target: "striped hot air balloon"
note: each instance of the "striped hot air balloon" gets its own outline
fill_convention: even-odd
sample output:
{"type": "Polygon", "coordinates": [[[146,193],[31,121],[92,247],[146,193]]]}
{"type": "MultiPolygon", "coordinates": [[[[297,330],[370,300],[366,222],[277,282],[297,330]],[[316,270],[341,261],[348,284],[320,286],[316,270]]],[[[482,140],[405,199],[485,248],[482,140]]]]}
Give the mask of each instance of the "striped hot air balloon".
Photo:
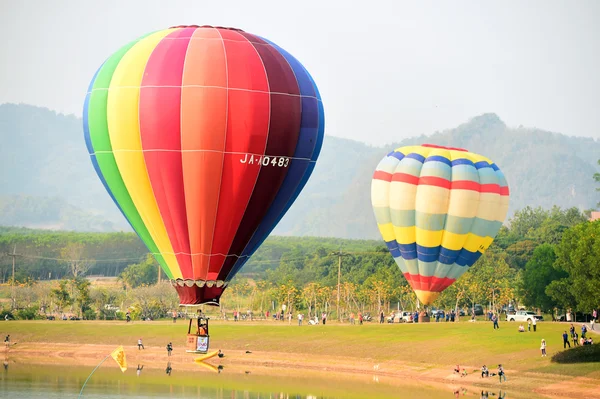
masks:
{"type": "Polygon", "coordinates": [[[149,34],[123,47],[104,62],[90,84],[84,107],[84,125],[85,139],[94,168],[111,197],[166,273],[179,294],[181,304],[217,304],[228,283],[273,229],[297,197],[311,174],[320,151],[324,132],[324,113],[319,93],[311,76],[293,56],[267,40],[237,29],[206,26],[178,26],[149,34]]]}
{"type": "Polygon", "coordinates": [[[371,194],[372,204],[380,232],[397,264],[422,303],[426,305],[431,304],[441,293],[474,264],[490,245],[502,225],[508,210],[509,190],[505,177],[498,167],[486,157],[460,149],[425,144],[421,146],[408,146],[399,148],[385,156],[378,165],[372,179],[371,194]]]}

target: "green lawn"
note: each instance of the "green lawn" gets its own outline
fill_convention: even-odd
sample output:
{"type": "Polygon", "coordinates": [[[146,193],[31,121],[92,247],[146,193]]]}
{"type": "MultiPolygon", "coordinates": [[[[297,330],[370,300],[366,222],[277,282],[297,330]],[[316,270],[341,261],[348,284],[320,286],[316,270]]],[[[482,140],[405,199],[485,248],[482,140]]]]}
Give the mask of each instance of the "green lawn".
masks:
{"type": "MultiPolygon", "coordinates": [[[[450,365],[457,364],[479,367],[483,364],[493,367],[500,363],[512,370],[553,373],[576,376],[592,374],[596,376],[600,375],[600,362],[571,365],[552,364],[550,359],[553,354],[562,350],[562,333],[570,324],[546,322],[539,323],[537,332],[518,333],[518,323],[500,323],[500,330],[493,330],[491,322],[476,322],[381,325],[370,323],[360,326],[329,324],[325,326],[298,326],[293,323],[271,321],[250,323],[242,322],[211,322],[211,348],[239,350],[269,351],[300,354],[316,353],[323,355],[352,357],[382,362],[395,360],[423,366],[450,365]],[[546,339],[548,356],[542,359],[539,348],[542,337],[546,339]]],[[[157,346],[162,348],[171,340],[176,348],[184,345],[187,323],[180,320],[175,324],[165,321],[127,323],[120,321],[107,322],[71,321],[18,321],[0,322],[0,336],[10,333],[13,342],[41,342],[103,344],[134,346],[141,336],[146,346],[157,346]]]]}

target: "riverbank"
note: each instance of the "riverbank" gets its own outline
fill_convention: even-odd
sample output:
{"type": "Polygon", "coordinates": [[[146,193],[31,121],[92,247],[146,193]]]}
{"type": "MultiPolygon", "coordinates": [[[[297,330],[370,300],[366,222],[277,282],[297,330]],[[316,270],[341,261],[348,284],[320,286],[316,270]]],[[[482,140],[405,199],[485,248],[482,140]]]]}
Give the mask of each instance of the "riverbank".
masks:
{"type": "MultiPolygon", "coordinates": [[[[434,323],[419,325],[377,325],[351,326],[345,325],[297,326],[274,322],[240,323],[211,323],[211,349],[222,349],[226,357],[210,359],[207,363],[223,366],[228,374],[244,374],[248,372],[269,377],[280,377],[304,375],[335,375],[340,378],[386,379],[393,383],[424,383],[453,390],[461,388],[494,390],[505,389],[517,392],[566,397],[600,398],[597,381],[600,376],[600,363],[558,365],[550,362],[551,353],[563,348],[560,335],[569,325],[562,323],[540,323],[536,333],[517,333],[515,323],[502,323],[500,330],[493,330],[490,323],[434,323]],[[481,378],[479,370],[484,363],[494,372],[500,362],[505,366],[508,382],[500,384],[496,377],[481,378]],[[540,357],[538,344],[542,337],[548,342],[548,357],[540,357]],[[457,363],[468,372],[463,378],[452,372],[457,363]]],[[[130,324],[115,322],[9,322],[0,324],[2,336],[10,332],[13,345],[8,353],[9,361],[40,365],[82,366],[81,370],[90,370],[118,345],[124,346],[130,369],[142,364],[149,369],[161,369],[170,361],[173,369],[206,372],[213,371],[198,366],[193,360],[195,356],[184,352],[184,342],[187,329],[182,323],[158,322],[141,322],[130,324]],[[174,342],[173,356],[169,358],[165,347],[168,342],[174,342]],[[136,343],[142,336],[146,350],[138,350],[136,343]]],[[[117,367],[108,362],[102,367],[117,367]]]]}

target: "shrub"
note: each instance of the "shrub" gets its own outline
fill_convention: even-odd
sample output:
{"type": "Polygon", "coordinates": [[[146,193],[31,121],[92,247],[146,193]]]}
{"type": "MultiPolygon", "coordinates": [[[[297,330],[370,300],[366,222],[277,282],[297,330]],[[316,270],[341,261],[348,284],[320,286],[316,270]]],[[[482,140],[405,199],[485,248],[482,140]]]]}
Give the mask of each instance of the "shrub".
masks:
{"type": "Polygon", "coordinates": [[[99,310],[98,318],[102,320],[112,320],[119,319],[118,314],[121,313],[113,309],[109,309],[101,308],[99,310]]]}
{"type": "Polygon", "coordinates": [[[14,315],[13,314],[10,310],[6,309],[2,309],[0,312],[0,320],[5,320],[6,315],[8,315],[8,319],[15,319],[14,315]]]}
{"type": "Polygon", "coordinates": [[[600,362],[600,344],[594,344],[592,345],[585,345],[576,347],[557,353],[552,356],[552,361],[558,363],[573,363],[596,362],[600,362]]]}
{"type": "Polygon", "coordinates": [[[26,320],[30,320],[41,319],[42,317],[43,316],[39,315],[39,311],[38,307],[29,307],[31,308],[26,308],[18,310],[16,313],[17,318],[19,319],[26,320]]]}
{"type": "Polygon", "coordinates": [[[95,311],[91,309],[88,309],[84,311],[83,315],[83,319],[86,320],[96,320],[96,313],[95,311]]]}

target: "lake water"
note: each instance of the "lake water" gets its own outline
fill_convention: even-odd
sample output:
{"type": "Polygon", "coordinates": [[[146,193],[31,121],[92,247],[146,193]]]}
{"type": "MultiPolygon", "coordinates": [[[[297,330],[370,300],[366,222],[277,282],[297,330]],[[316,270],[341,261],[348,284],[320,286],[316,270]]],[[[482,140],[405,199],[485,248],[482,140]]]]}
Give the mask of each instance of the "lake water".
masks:
{"type": "MultiPolygon", "coordinates": [[[[262,374],[258,371],[229,369],[225,368],[219,372],[201,368],[197,370],[169,370],[166,362],[163,368],[150,368],[146,365],[138,371],[138,365],[129,365],[130,369],[122,373],[113,365],[105,364],[94,373],[85,386],[81,397],[97,399],[140,398],[190,398],[213,399],[262,399],[385,398],[429,399],[462,397],[481,398],[530,398],[534,396],[496,390],[491,391],[472,388],[466,389],[457,385],[420,383],[416,381],[400,381],[387,377],[372,375],[344,375],[288,370],[281,375],[262,374]]],[[[65,399],[78,398],[82,385],[93,369],[89,367],[48,366],[23,364],[13,360],[6,368],[0,370],[0,398],[20,399],[31,398],[65,399]]]]}

